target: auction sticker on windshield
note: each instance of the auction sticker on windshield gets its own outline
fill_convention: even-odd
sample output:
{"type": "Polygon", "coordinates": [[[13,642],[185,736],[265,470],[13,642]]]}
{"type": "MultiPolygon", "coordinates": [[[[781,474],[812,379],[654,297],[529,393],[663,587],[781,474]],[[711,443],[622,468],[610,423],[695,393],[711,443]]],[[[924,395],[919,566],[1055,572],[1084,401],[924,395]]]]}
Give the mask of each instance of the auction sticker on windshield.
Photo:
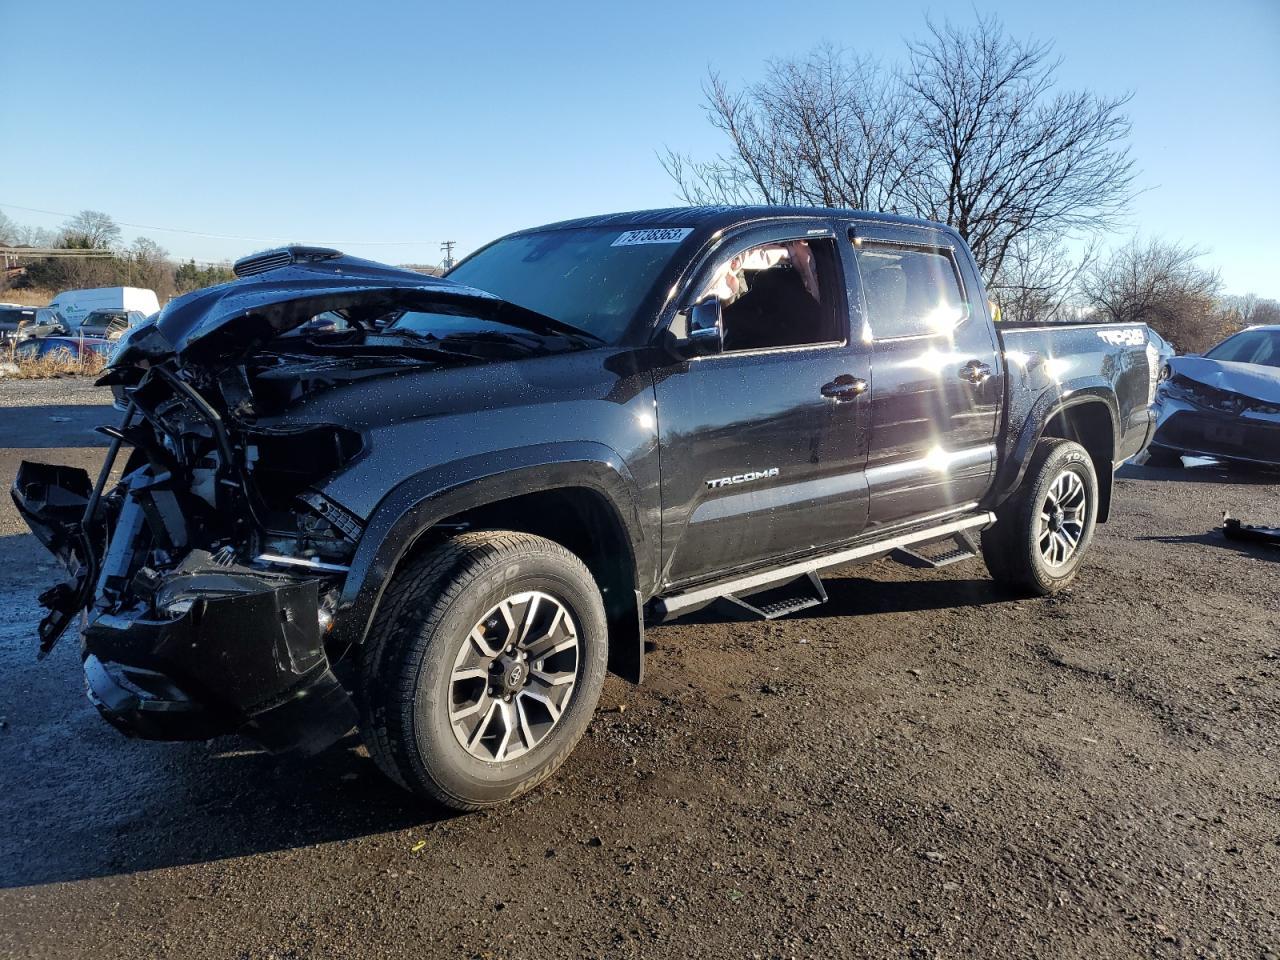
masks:
{"type": "Polygon", "coordinates": [[[624,232],[610,245],[616,247],[621,246],[659,243],[663,244],[678,243],[692,232],[692,228],[658,228],[654,229],[636,230],[624,232]]]}

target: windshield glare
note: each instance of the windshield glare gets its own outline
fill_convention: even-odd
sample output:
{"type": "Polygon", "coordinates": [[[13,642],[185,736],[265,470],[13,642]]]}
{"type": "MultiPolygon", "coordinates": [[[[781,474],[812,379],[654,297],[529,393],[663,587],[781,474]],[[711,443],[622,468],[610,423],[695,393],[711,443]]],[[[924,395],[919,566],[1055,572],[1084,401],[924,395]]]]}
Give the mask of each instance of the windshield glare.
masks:
{"type": "Polygon", "coordinates": [[[1280,368],[1280,330],[1254,330],[1241,332],[1227,339],[1206,354],[1206,358],[1223,361],[1258,364],[1280,368]]]}
{"type": "Polygon", "coordinates": [[[496,242],[468,258],[448,274],[448,278],[494,294],[506,300],[591,333],[609,343],[617,342],[690,230],[684,229],[630,230],[619,228],[577,228],[520,235],[496,242]]]}

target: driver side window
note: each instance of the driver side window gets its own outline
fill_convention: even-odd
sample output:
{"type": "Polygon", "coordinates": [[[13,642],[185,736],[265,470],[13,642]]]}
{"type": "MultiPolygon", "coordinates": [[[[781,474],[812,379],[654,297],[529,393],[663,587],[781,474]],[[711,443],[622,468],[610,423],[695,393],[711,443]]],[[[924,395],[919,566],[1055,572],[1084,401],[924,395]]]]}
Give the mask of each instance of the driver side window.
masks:
{"type": "Polygon", "coordinates": [[[767,243],[748,248],[732,257],[716,271],[698,299],[714,296],[720,300],[723,320],[725,353],[823,343],[843,340],[844,332],[838,321],[839,288],[834,241],[822,238],[767,243]]]}

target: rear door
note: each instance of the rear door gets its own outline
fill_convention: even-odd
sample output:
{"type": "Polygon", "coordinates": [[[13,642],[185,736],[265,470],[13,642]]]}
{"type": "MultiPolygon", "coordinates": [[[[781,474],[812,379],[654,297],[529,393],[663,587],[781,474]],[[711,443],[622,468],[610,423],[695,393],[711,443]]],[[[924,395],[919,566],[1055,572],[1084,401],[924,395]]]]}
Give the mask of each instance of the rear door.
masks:
{"type": "Polygon", "coordinates": [[[966,252],[942,231],[893,224],[859,223],[850,233],[864,298],[866,325],[863,335],[870,345],[872,374],[871,433],[867,463],[871,528],[889,526],[970,508],[984,495],[994,476],[999,409],[1003,393],[1003,373],[998,345],[981,289],[966,252]]]}
{"type": "Polygon", "coordinates": [[[686,306],[717,290],[724,310],[725,351],[658,370],[655,378],[662,471],[664,586],[688,582],[852,538],[865,527],[868,494],[862,472],[867,450],[869,349],[850,335],[849,276],[833,226],[827,221],[800,221],[793,224],[749,231],[727,240],[702,265],[684,296],[686,306]]]}

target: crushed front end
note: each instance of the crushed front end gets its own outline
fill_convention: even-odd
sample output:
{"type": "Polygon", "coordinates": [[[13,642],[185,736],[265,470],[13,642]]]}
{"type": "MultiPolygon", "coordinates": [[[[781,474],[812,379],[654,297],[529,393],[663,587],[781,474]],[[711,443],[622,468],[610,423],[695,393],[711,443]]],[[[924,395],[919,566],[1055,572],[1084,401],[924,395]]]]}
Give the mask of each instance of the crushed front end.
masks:
{"type": "MultiPolygon", "coordinates": [[[[237,280],[184,295],[122,337],[101,380],[125,411],[118,427],[101,427],[111,444],[96,481],[79,468],[23,463],[12,496],[32,531],[65,565],[70,576],[39,597],[49,612],[38,627],[43,655],[78,618],[89,698],[112,724],[131,735],[159,739],[199,739],[242,730],[273,751],[322,749],[355,726],[358,714],[333,669],[356,641],[340,598],[367,519],[326,494],[351,469],[363,464],[379,418],[413,418],[423,398],[415,392],[411,407],[380,412],[378,382],[579,348],[591,340],[571,327],[468,286],[311,247],[291,247],[257,254],[236,263],[237,280]]],[[[392,487],[406,463],[393,457],[378,481],[392,487]]]]}
{"type": "Polygon", "coordinates": [[[70,576],[39,598],[49,612],[39,627],[41,655],[46,654],[74,619],[81,618],[81,652],[89,698],[110,723],[130,736],[166,740],[203,739],[239,730],[273,751],[317,752],[351,730],[358,718],[350,697],[335,675],[326,641],[342,577],[361,531],[361,523],[312,487],[312,482],[338,469],[361,452],[360,435],[335,425],[273,429],[257,424],[241,366],[219,374],[168,357],[153,365],[114,367],[104,380],[125,386],[130,401],[119,428],[102,428],[112,441],[96,484],[83,470],[37,463],[22,463],[13,487],[14,502],[34,533],[65,565],[70,576]]]}
{"type": "Polygon", "coordinates": [[[1280,464],[1280,375],[1267,368],[1211,360],[1199,357],[1175,357],[1166,365],[1156,392],[1153,408],[1157,421],[1151,445],[1153,449],[1270,465],[1280,464]]]}

